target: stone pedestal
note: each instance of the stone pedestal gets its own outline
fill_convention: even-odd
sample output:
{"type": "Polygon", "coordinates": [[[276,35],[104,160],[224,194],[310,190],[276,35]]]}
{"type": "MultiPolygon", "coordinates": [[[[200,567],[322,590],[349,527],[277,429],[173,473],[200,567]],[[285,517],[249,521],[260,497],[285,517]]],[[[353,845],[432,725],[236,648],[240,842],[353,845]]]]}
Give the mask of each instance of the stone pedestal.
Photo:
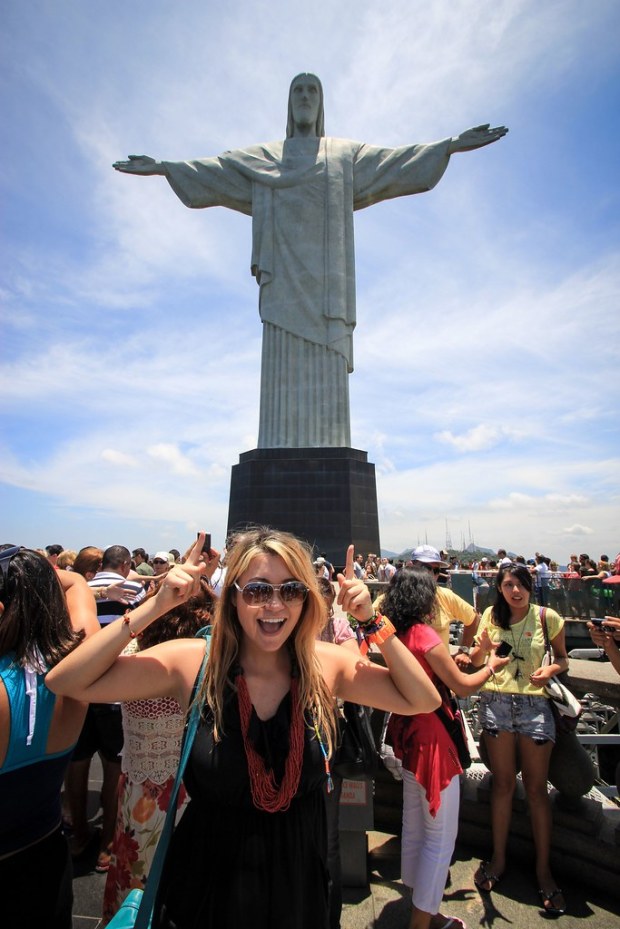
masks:
{"type": "Polygon", "coordinates": [[[251,524],[267,525],[294,533],[312,545],[317,553],[324,552],[335,567],[342,568],[347,546],[353,541],[357,553],[380,553],[376,484],[374,464],[368,462],[366,452],[354,449],[338,448],[297,448],[257,449],[241,454],[239,462],[232,469],[228,524],[229,531],[251,524]]]}

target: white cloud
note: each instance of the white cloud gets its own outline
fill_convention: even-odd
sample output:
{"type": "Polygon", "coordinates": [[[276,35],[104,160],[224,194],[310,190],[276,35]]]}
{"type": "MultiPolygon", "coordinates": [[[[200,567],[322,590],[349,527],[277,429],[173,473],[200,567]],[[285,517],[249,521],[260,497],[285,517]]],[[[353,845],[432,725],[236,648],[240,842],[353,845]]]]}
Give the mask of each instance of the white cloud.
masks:
{"type": "Polygon", "coordinates": [[[465,453],[475,451],[479,451],[491,448],[499,443],[503,437],[503,431],[487,424],[481,423],[461,435],[455,435],[448,430],[436,433],[434,437],[440,442],[453,446],[459,451],[465,453]]]}
{"type": "Polygon", "coordinates": [[[568,536],[576,536],[574,537],[593,535],[594,531],[592,528],[578,524],[574,524],[573,526],[563,529],[563,533],[568,536]]]}
{"type": "Polygon", "coordinates": [[[134,468],[138,466],[138,462],[134,457],[117,450],[106,448],[101,453],[101,458],[105,461],[118,466],[134,468]]]}
{"type": "Polygon", "coordinates": [[[151,458],[168,466],[172,473],[179,475],[198,475],[199,471],[189,458],[181,452],[176,445],[168,443],[161,443],[148,447],[146,452],[151,458]]]}

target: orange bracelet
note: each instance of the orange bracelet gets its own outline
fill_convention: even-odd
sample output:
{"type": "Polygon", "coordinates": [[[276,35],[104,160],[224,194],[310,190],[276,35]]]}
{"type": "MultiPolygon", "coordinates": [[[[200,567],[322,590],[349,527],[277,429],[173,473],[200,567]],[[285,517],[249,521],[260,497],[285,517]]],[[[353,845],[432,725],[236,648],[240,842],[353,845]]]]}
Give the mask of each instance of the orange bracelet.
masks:
{"type": "Polygon", "coordinates": [[[130,639],[134,639],[141,634],[133,631],[132,631],[129,625],[131,616],[132,615],[130,610],[127,610],[124,614],[122,618],[123,623],[126,625],[128,633],[129,633],[130,639]]]}
{"type": "Polygon", "coordinates": [[[371,624],[368,633],[364,632],[364,627],[360,626],[364,639],[360,646],[360,650],[363,656],[367,653],[370,645],[373,644],[380,646],[396,633],[396,629],[387,617],[377,612],[375,619],[371,624]]]}

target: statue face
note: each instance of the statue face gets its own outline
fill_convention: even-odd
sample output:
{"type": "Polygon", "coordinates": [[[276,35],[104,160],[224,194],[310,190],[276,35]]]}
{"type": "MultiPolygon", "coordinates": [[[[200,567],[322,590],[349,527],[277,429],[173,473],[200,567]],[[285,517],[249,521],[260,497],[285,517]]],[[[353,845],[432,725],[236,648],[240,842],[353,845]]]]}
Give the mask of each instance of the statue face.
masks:
{"type": "Polygon", "coordinates": [[[293,118],[295,126],[306,127],[316,126],[320,103],[320,87],[314,78],[310,76],[301,76],[291,87],[290,95],[293,118]]]}

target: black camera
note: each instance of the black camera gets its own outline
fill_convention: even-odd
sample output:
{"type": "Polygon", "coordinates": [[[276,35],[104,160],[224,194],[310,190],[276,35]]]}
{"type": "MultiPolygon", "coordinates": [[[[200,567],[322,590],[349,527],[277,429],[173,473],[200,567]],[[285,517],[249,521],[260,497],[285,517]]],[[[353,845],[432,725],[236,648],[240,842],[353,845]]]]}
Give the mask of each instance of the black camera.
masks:
{"type": "Polygon", "coordinates": [[[509,643],[503,640],[499,645],[495,651],[496,656],[502,658],[508,656],[512,650],[513,646],[509,643]]]}
{"type": "MultiPolygon", "coordinates": [[[[205,554],[210,554],[211,548],[211,534],[206,532],[204,541],[201,552],[205,554]]],[[[200,533],[199,531],[196,536],[199,537],[200,533]]]]}

